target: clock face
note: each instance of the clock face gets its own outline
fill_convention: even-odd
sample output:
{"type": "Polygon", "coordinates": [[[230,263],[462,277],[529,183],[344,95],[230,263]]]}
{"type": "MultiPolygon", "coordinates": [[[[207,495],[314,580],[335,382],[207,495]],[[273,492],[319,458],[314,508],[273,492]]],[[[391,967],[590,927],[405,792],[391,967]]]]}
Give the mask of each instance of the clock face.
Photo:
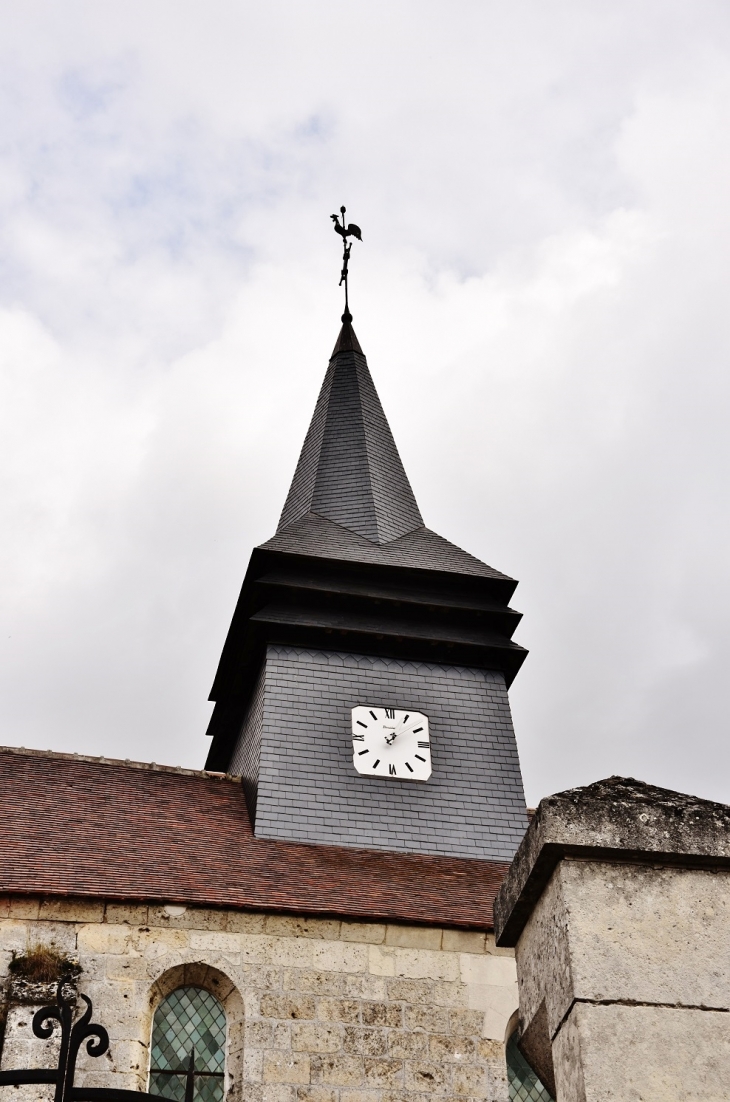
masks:
{"type": "Polygon", "coordinates": [[[353,762],[357,772],[367,776],[386,777],[404,780],[425,781],[432,775],[428,718],[423,713],[375,706],[356,706],[352,711],[353,762]]]}

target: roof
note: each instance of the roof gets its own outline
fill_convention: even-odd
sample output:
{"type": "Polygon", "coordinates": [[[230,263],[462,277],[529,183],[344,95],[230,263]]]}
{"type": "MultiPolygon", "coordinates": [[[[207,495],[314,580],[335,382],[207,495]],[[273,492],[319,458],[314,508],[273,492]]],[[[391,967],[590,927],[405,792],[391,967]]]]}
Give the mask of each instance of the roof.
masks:
{"type": "Polygon", "coordinates": [[[350,323],[345,321],[331,358],[278,527],[279,532],[311,511],[323,516],[377,544],[386,543],[424,525],[423,521],[363,354],[350,323]]]}
{"type": "Polygon", "coordinates": [[[511,581],[509,577],[492,568],[424,526],[420,526],[399,538],[384,544],[377,544],[316,513],[308,512],[298,520],[279,530],[276,535],[261,545],[262,549],[368,564],[400,567],[511,581]]]}
{"type": "Polygon", "coordinates": [[[262,840],[253,836],[240,781],[233,778],[127,762],[0,748],[0,891],[4,893],[170,902],[191,905],[400,921],[469,928],[492,928],[492,901],[508,867],[504,864],[262,840]]]}
{"type": "Polygon", "coordinates": [[[566,856],[598,861],[622,861],[690,867],[730,867],[730,806],[650,785],[636,779],[613,776],[589,785],[560,792],[541,801],[516,854],[495,905],[495,923],[499,945],[515,945],[534,907],[557,864],[566,856]]]}

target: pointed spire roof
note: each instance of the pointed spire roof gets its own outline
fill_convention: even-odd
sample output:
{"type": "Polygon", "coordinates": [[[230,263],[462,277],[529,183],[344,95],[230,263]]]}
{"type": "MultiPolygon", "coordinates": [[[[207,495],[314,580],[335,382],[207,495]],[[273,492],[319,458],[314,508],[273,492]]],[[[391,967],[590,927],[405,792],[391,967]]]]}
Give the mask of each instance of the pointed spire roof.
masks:
{"type": "Polygon", "coordinates": [[[350,321],[346,316],[332,355],[277,530],[278,535],[311,512],[326,519],[377,545],[386,544],[423,527],[423,521],[362,351],[350,321]]]}

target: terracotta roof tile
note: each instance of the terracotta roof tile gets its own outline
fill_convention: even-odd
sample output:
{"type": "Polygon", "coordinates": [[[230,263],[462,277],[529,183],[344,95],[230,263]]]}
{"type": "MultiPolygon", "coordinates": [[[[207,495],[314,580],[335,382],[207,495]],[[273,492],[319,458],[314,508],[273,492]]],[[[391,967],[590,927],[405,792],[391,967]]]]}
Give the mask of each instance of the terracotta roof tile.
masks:
{"type": "Polygon", "coordinates": [[[492,928],[492,902],[508,868],[503,864],[261,840],[253,836],[240,782],[201,773],[65,755],[0,748],[0,892],[156,901],[206,906],[348,916],[477,928],[492,928]]]}

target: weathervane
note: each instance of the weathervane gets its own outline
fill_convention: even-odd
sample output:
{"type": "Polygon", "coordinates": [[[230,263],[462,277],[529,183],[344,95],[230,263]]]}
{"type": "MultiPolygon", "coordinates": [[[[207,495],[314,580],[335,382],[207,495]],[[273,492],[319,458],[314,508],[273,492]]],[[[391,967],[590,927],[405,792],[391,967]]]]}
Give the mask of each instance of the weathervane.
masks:
{"type": "Polygon", "coordinates": [[[340,209],[341,218],[336,214],[331,215],[335,230],[343,239],[343,265],[339,285],[345,284],[345,311],[341,318],[343,322],[353,321],[349,310],[348,289],[348,264],[352,242],[347,242],[347,237],[354,237],[361,241],[362,237],[360,228],[355,223],[346,224],[345,217],[346,209],[343,205],[340,209]]]}

